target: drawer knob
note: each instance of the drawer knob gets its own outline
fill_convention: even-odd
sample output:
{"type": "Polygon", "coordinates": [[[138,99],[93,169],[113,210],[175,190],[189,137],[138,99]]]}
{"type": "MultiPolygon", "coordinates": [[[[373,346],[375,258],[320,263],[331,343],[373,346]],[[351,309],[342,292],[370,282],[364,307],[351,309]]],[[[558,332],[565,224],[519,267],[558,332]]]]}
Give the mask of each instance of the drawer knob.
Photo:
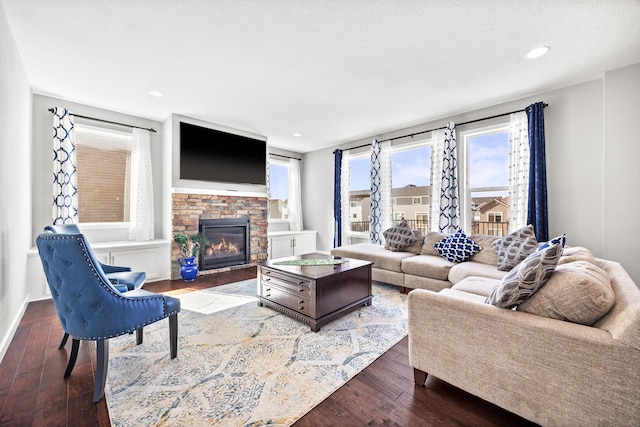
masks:
{"type": "Polygon", "coordinates": [[[265,278],[264,281],[267,282],[271,280],[271,278],[265,278]]]}
{"type": "Polygon", "coordinates": [[[299,303],[300,304],[304,303],[304,300],[300,300],[299,303]]]}
{"type": "Polygon", "coordinates": [[[270,297],[271,295],[272,294],[268,293],[267,292],[266,297],[270,297]]]}
{"type": "Polygon", "coordinates": [[[305,307],[301,306],[297,309],[300,310],[304,310],[304,308],[305,307]]]}
{"type": "Polygon", "coordinates": [[[270,292],[271,290],[271,288],[266,288],[266,292],[270,292]]]}
{"type": "Polygon", "coordinates": [[[298,290],[300,291],[298,292],[303,292],[306,290],[303,288],[298,290]]]}

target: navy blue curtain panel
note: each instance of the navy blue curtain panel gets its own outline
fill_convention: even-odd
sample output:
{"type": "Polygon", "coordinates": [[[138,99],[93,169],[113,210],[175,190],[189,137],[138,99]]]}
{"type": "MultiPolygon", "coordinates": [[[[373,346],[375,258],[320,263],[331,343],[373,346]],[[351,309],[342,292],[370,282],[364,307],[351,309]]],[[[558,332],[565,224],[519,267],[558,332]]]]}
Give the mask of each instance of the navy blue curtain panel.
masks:
{"type": "Polygon", "coordinates": [[[334,153],[334,248],[342,245],[342,214],[341,210],[342,206],[341,199],[341,177],[342,155],[342,150],[335,150],[334,153]]]}
{"type": "Polygon", "coordinates": [[[537,240],[541,242],[548,240],[548,215],[547,196],[545,142],[544,119],[544,102],[537,102],[527,107],[526,109],[528,120],[528,134],[530,150],[530,158],[527,223],[533,225],[537,240]]]}

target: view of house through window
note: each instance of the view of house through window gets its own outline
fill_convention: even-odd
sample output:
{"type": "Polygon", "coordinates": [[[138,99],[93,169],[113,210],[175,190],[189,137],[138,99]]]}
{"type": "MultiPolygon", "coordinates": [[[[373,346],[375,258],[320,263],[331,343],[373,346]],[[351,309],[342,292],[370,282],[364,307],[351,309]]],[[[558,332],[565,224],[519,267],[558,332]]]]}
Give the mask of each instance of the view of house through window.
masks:
{"type": "MultiPolygon", "coordinates": [[[[428,215],[430,203],[430,186],[431,146],[426,142],[406,146],[393,147],[391,155],[393,208],[392,216],[395,223],[405,218],[413,228],[422,230],[426,233],[428,229],[428,215]]],[[[354,233],[368,233],[370,220],[370,171],[371,167],[369,153],[351,158],[349,166],[350,172],[350,231],[354,233]]]]}
{"type": "Polygon", "coordinates": [[[467,154],[466,168],[468,187],[460,190],[465,192],[465,199],[471,202],[466,204],[467,209],[463,214],[463,221],[471,232],[503,237],[509,233],[509,130],[504,126],[491,127],[481,131],[466,133],[463,138],[467,154]]]}
{"type": "Polygon", "coordinates": [[[286,163],[282,163],[275,161],[269,161],[269,180],[270,200],[269,219],[274,220],[288,220],[288,209],[289,187],[288,179],[289,173],[289,165],[286,163]]]}
{"type": "Polygon", "coordinates": [[[129,202],[130,166],[132,142],[132,134],[130,133],[78,124],[74,125],[75,133],[79,223],[129,222],[129,202]]]}

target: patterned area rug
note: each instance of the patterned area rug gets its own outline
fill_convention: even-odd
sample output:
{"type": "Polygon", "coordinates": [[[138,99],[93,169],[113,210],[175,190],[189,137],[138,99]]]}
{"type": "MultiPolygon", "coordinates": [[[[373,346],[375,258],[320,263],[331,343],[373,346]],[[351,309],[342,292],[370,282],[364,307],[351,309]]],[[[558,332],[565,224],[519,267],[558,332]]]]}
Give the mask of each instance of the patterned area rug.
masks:
{"type": "Polygon", "coordinates": [[[163,320],[145,328],[143,345],[136,346],[134,335],[124,335],[110,340],[110,356],[106,395],[113,426],[289,426],[407,335],[406,295],[401,294],[395,286],[373,284],[373,305],[355,310],[325,325],[316,334],[310,331],[309,326],[266,307],[257,307],[255,279],[181,295],[182,310],[179,316],[179,339],[178,358],[169,359],[168,320],[163,320]]]}

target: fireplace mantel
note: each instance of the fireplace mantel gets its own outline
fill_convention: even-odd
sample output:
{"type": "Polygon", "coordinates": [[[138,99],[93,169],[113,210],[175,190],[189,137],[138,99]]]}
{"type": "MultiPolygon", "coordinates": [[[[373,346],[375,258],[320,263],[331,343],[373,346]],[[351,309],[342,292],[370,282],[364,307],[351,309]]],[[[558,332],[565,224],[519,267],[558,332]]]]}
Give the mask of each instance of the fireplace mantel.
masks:
{"type": "Polygon", "coordinates": [[[239,191],[231,190],[215,189],[195,188],[176,187],[172,188],[172,194],[187,194],[210,195],[232,196],[243,197],[266,197],[269,195],[265,192],[255,192],[239,191]]]}

